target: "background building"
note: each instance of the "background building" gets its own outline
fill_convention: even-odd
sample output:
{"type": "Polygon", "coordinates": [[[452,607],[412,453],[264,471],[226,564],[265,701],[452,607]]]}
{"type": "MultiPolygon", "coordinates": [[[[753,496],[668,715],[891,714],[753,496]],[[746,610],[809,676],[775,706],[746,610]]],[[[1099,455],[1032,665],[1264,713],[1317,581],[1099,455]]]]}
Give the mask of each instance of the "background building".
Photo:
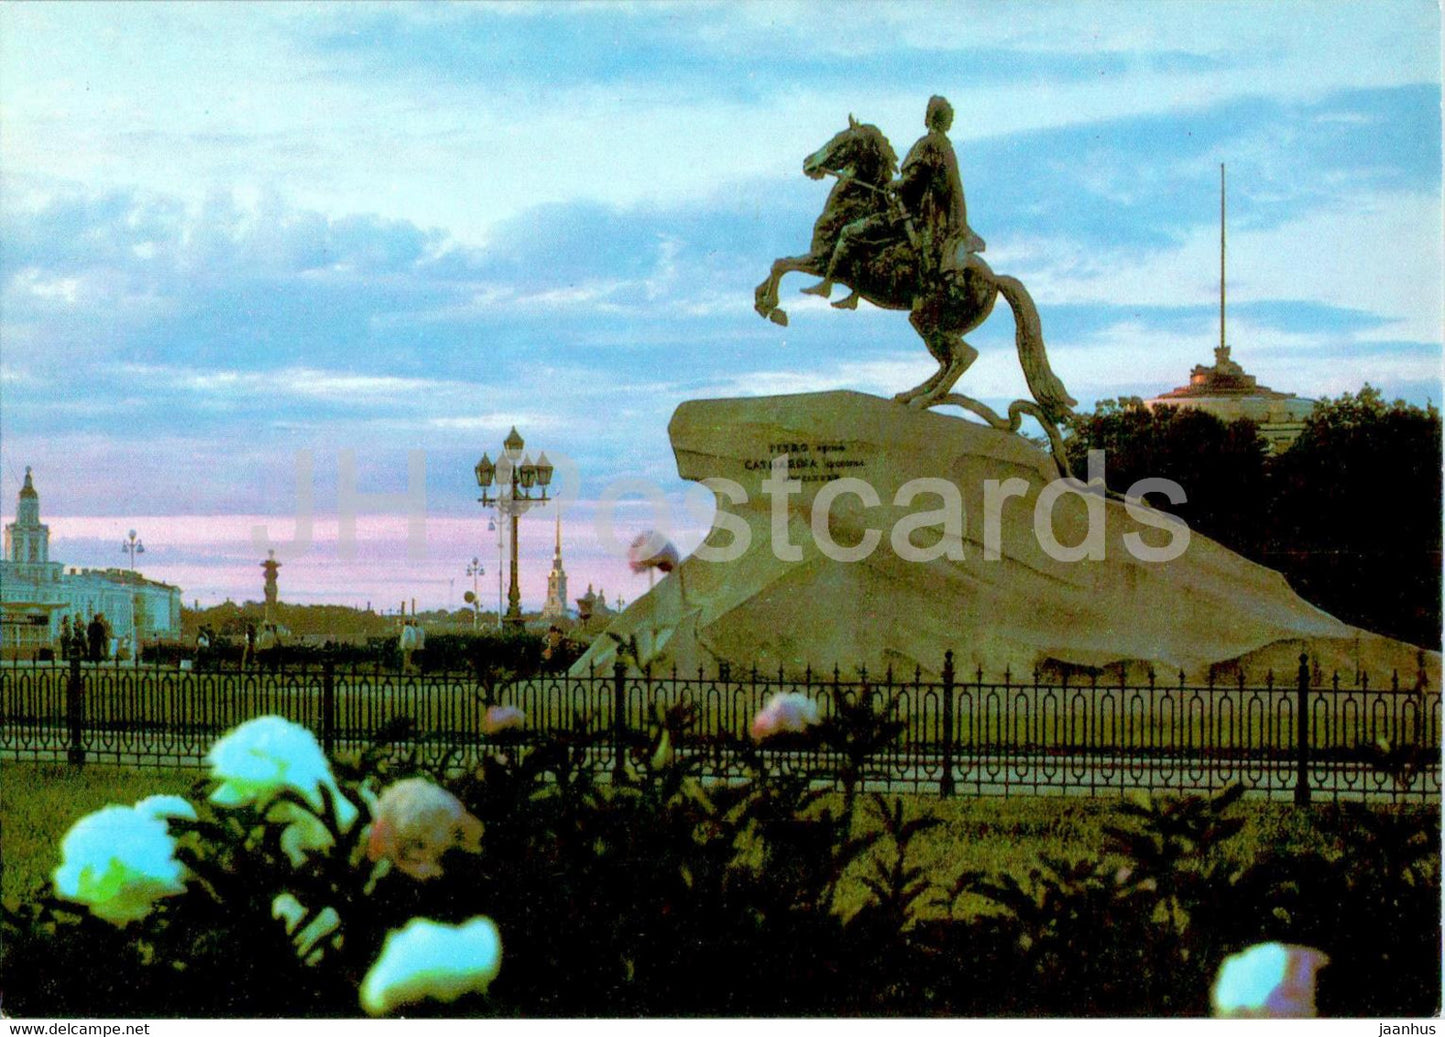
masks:
{"type": "Polygon", "coordinates": [[[1255,377],[1247,374],[1241,366],[1230,358],[1230,347],[1222,345],[1215,348],[1215,366],[1196,365],[1192,370],[1188,384],[1142,402],[1150,411],[1159,406],[1189,407],[1207,412],[1227,423],[1243,417],[1254,421],[1273,452],[1281,452],[1299,435],[1314,406],[1314,401],[1258,385],[1255,377]]]}
{"type": "Polygon", "coordinates": [[[1272,452],[1279,453],[1298,437],[1314,407],[1314,401],[1258,385],[1255,377],[1247,374],[1230,356],[1231,350],[1226,341],[1226,218],[1225,167],[1220,165],[1220,241],[1219,344],[1215,349],[1214,366],[1196,365],[1192,370],[1188,384],[1142,402],[1151,411],[1160,406],[1195,408],[1213,415],[1227,424],[1244,417],[1253,421],[1272,452]]]}
{"type": "Polygon", "coordinates": [[[579,627],[584,634],[595,634],[606,628],[621,609],[620,599],[616,611],[608,606],[605,591],[595,589],[589,584],[585,595],[577,600],[577,617],[579,627]]]}
{"type": "Polygon", "coordinates": [[[33,485],[31,469],[27,467],[23,486],[19,493],[15,518],[4,530],[4,558],[0,560],[0,654],[7,658],[33,658],[55,645],[64,617],[84,623],[101,613],[117,639],[129,636],[138,643],[181,634],[181,589],[145,578],[133,570],[109,568],[103,570],[67,568],[49,558],[49,528],[40,522],[39,496],[33,485]]]}

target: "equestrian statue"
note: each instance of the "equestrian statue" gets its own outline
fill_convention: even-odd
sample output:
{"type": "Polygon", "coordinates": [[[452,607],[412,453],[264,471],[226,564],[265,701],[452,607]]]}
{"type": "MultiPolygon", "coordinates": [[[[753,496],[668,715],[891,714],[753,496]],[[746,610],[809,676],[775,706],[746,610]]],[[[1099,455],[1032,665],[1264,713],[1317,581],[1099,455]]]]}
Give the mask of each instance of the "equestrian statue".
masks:
{"type": "Polygon", "coordinates": [[[913,146],[899,169],[896,154],[878,127],[849,118],[849,125],[804,161],[803,172],[814,180],[830,174],[837,180],[815,225],[808,254],[777,259],[755,294],[755,310],[784,327],[788,316],[779,306],[779,282],[788,272],[803,272],[822,279],[802,292],[829,298],[836,284],[848,288],[848,295],[832,304],[837,309],[855,309],[860,297],[880,308],[909,311],[909,320],[940,367],[929,379],[893,399],[919,408],[954,404],[975,413],[999,429],[1017,433],[1024,415],[1034,416],[1048,436],[1057,465],[1068,475],[1058,425],[1067,419],[1075,402],[1048,365],[1037,309],[1021,281],[994,273],[980,255],[986,244],[969,226],[956,156],[946,134],[953,120],[952,107],[938,95],[928,102],[925,120],[927,134],[913,146]],[[1014,400],[1004,418],[980,401],[949,391],[979,354],[962,337],[988,318],[1000,293],[1014,313],[1018,354],[1033,400],[1014,400]]]}

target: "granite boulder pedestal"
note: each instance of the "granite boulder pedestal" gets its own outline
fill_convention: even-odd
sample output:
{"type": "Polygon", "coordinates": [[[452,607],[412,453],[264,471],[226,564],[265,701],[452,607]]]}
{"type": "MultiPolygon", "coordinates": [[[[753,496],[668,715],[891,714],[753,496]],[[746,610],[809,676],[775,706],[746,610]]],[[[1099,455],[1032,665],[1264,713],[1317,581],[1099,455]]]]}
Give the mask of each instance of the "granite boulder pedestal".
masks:
{"type": "Polygon", "coordinates": [[[713,488],[719,513],[700,548],[619,616],[574,667],[574,674],[611,666],[621,641],[633,643],[654,672],[713,670],[722,662],[739,671],[867,670],[936,677],[947,649],[954,650],[957,672],[992,678],[1093,670],[1128,679],[1233,677],[1291,679],[1304,652],[1322,669],[1415,685],[1421,675],[1438,688],[1441,656],[1345,624],[1298,597],[1280,574],[1250,561],[1145,505],[1063,484],[1051,457],[1028,440],[963,419],[851,391],[691,402],[679,406],[668,428],[680,475],[713,488]],[[773,460],[785,456],[790,488],[779,484],[773,460]]]}

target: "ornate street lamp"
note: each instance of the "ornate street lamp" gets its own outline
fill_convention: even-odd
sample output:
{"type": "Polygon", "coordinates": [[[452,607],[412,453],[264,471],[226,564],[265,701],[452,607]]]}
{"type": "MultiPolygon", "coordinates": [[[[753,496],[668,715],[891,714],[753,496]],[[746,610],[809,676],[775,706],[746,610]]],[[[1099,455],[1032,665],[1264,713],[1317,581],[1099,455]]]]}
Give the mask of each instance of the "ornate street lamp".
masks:
{"type": "Polygon", "coordinates": [[[497,601],[497,627],[500,632],[502,626],[504,591],[504,585],[503,581],[505,568],[504,549],[504,537],[494,519],[488,518],[488,532],[495,533],[498,551],[497,576],[497,586],[498,590],[497,601]]]}
{"type": "MultiPolygon", "coordinates": [[[[130,571],[135,572],[135,555],[146,552],[143,543],[139,538],[135,530],[131,528],[120,546],[121,551],[128,554],[130,571]]],[[[141,652],[140,645],[140,633],[135,617],[135,603],[133,599],[132,604],[132,632],[131,636],[132,648],[132,665],[138,665],[141,652]]]]}
{"type": "Polygon", "coordinates": [[[478,501],[486,507],[496,507],[499,517],[511,519],[511,565],[507,612],[502,618],[503,630],[516,633],[523,629],[518,576],[518,518],[527,510],[550,499],[547,491],[554,469],[543,452],[534,464],[530,455],[523,455],[524,441],[514,426],[504,441],[504,451],[495,465],[486,453],[475,467],[475,475],[482,494],[478,501]],[[490,492],[495,483],[495,494],[490,492]]]}
{"type": "Polygon", "coordinates": [[[135,556],[140,553],[145,553],[144,544],[138,538],[135,529],[130,529],[128,533],[127,539],[123,540],[120,546],[121,551],[129,553],[129,567],[133,572],[135,568],[135,556]]]}
{"type": "Polygon", "coordinates": [[[478,629],[479,623],[480,600],[479,593],[478,577],[485,575],[485,571],[478,558],[474,556],[466,569],[466,574],[473,578],[473,590],[470,599],[474,609],[473,626],[474,631],[478,629]]]}

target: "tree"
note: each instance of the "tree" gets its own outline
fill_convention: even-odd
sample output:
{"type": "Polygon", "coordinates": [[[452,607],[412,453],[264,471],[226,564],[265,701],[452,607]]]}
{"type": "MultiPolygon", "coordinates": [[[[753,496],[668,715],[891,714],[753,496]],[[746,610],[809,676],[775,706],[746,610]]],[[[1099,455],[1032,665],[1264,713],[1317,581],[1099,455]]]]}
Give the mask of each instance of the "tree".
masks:
{"type": "Polygon", "coordinates": [[[1088,449],[1104,449],[1108,488],[1121,492],[1143,477],[1171,478],[1185,490],[1188,500],[1177,505],[1154,493],[1149,502],[1184,519],[1193,530],[1284,574],[1298,594],[1351,625],[1434,649],[1441,645],[1441,422],[1436,408],[1385,402],[1379,391],[1366,384],[1359,393],[1319,401],[1299,438],[1284,453],[1271,457],[1254,424],[1243,419],[1227,424],[1201,410],[1178,408],[1147,409],[1136,397],[1100,402],[1093,413],[1074,416],[1066,432],[1066,450],[1075,473],[1084,473],[1088,449]]]}
{"type": "Polygon", "coordinates": [[[1387,405],[1379,391],[1367,384],[1357,393],[1319,401],[1300,437],[1270,465],[1272,513],[1265,563],[1283,572],[1302,595],[1348,623],[1430,648],[1441,645],[1441,422],[1437,408],[1412,406],[1399,399],[1387,405]]]}
{"type": "Polygon", "coordinates": [[[1267,447],[1254,423],[1244,418],[1227,424],[1213,415],[1191,408],[1161,407],[1151,411],[1136,397],[1100,402],[1092,414],[1074,416],[1066,432],[1066,449],[1073,472],[1083,476],[1089,449],[1103,449],[1107,486],[1117,492],[1124,492],[1143,478],[1164,478],[1178,483],[1188,498],[1173,504],[1160,494],[1148,494],[1149,502],[1184,519],[1193,531],[1206,535],[1253,559],[1259,559],[1266,512],[1265,495],[1267,447]]]}

